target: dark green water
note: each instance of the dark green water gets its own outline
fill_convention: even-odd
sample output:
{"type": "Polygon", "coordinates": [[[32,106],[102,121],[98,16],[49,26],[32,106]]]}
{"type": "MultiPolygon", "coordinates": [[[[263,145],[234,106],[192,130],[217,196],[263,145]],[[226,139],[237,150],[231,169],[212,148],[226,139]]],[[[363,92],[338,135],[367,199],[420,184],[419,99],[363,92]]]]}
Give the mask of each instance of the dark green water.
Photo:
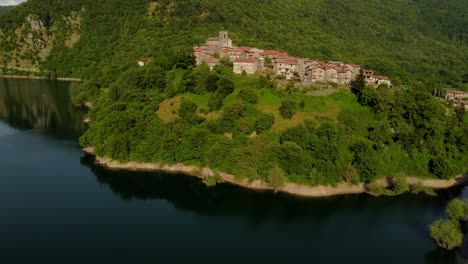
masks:
{"type": "Polygon", "coordinates": [[[427,226],[435,219],[443,216],[444,207],[451,198],[463,195],[463,188],[441,192],[438,198],[411,195],[389,198],[374,198],[366,195],[319,199],[307,199],[250,191],[227,185],[208,188],[193,178],[174,174],[122,172],[109,171],[95,165],[92,158],[83,154],[76,142],[84,127],[82,123],[83,111],[71,107],[68,98],[68,83],[62,82],[0,79],[0,263],[250,263],[463,263],[462,252],[447,252],[438,249],[428,236],[427,226]]]}

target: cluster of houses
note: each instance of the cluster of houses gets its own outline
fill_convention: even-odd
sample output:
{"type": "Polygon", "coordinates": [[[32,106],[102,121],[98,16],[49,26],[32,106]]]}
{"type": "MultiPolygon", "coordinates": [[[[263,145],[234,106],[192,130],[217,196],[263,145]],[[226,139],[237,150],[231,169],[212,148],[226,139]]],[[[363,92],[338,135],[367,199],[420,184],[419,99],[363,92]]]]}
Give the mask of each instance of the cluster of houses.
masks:
{"type": "MultiPolygon", "coordinates": [[[[273,70],[273,73],[280,78],[287,80],[298,80],[305,84],[312,84],[316,82],[330,82],[342,84],[349,84],[359,74],[361,67],[355,64],[348,64],[338,61],[331,61],[327,63],[319,60],[314,60],[289,56],[288,54],[277,50],[263,50],[252,47],[242,47],[235,45],[229,37],[227,31],[220,31],[218,37],[208,38],[204,45],[193,47],[197,65],[206,63],[211,69],[220,63],[222,59],[229,60],[233,65],[233,71],[237,74],[253,74],[259,71],[264,71],[273,70]]],[[[364,71],[367,82],[371,85],[377,86],[383,84],[392,85],[390,79],[384,76],[376,76],[372,70],[366,70],[364,71]]]]}

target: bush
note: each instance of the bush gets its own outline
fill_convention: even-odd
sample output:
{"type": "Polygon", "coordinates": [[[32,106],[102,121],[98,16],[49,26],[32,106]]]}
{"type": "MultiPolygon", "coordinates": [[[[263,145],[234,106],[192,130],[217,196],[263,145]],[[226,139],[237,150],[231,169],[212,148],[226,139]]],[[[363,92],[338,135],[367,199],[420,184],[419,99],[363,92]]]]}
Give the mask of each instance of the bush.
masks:
{"type": "Polygon", "coordinates": [[[410,192],[414,194],[424,193],[425,194],[433,196],[437,196],[437,194],[434,190],[423,185],[421,184],[423,183],[417,182],[419,183],[413,184],[410,187],[410,192]]]}
{"type": "Polygon", "coordinates": [[[430,226],[431,236],[437,243],[441,247],[450,250],[456,247],[461,245],[463,240],[463,234],[461,230],[460,225],[458,221],[452,220],[437,220],[430,226]]]}
{"type": "Polygon", "coordinates": [[[283,101],[279,109],[280,114],[283,118],[287,119],[291,119],[294,115],[296,112],[297,105],[294,101],[288,100],[284,100],[286,101],[283,101]]]}
{"type": "Polygon", "coordinates": [[[465,219],[465,217],[467,213],[466,208],[468,203],[467,202],[460,199],[454,199],[449,203],[447,207],[446,212],[449,218],[453,220],[460,220],[465,219]]]}
{"type": "Polygon", "coordinates": [[[258,102],[258,97],[252,90],[248,89],[243,89],[245,90],[241,90],[237,96],[237,98],[248,103],[255,104],[258,102]]]}
{"type": "Polygon", "coordinates": [[[273,114],[262,114],[257,120],[255,125],[255,129],[258,134],[262,133],[270,129],[273,125],[275,121],[273,114]]]}
{"type": "Polygon", "coordinates": [[[392,177],[393,191],[394,195],[396,195],[404,193],[408,191],[409,191],[409,186],[407,182],[405,177],[394,177],[393,179],[392,177]]]}
{"type": "Polygon", "coordinates": [[[279,189],[284,185],[286,180],[285,176],[285,172],[279,167],[274,167],[274,168],[270,170],[268,175],[267,177],[267,181],[268,183],[275,191],[279,189]]]}
{"type": "Polygon", "coordinates": [[[431,159],[429,162],[429,171],[436,176],[441,179],[450,179],[453,175],[453,170],[448,161],[441,157],[436,157],[438,158],[431,159]]]}

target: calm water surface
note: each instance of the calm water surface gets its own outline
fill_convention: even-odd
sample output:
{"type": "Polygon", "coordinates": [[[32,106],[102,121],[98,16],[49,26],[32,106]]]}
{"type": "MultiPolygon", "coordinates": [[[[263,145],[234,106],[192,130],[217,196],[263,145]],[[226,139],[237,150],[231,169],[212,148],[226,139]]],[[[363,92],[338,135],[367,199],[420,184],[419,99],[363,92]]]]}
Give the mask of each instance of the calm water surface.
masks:
{"type": "Polygon", "coordinates": [[[83,154],[76,141],[85,128],[82,122],[84,110],[71,107],[68,97],[68,82],[0,79],[0,263],[262,263],[464,263],[462,253],[440,251],[428,236],[427,226],[435,219],[441,217],[448,200],[464,194],[462,189],[441,192],[438,198],[412,195],[389,198],[373,198],[366,195],[319,199],[307,199],[250,191],[227,185],[208,188],[193,178],[180,175],[157,173],[114,172],[96,166],[92,158],[83,154]]]}

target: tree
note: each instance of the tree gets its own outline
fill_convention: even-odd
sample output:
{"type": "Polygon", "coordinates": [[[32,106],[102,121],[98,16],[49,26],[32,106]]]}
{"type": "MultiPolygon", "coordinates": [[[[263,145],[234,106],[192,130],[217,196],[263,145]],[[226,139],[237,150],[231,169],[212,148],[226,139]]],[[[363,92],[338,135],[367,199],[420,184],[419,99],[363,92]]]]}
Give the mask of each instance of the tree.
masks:
{"type": "Polygon", "coordinates": [[[458,221],[450,220],[437,220],[430,226],[431,236],[437,243],[441,247],[450,250],[456,247],[461,245],[463,240],[463,234],[461,230],[460,225],[458,221]]]}
{"type": "Polygon", "coordinates": [[[285,178],[285,173],[281,168],[276,166],[270,170],[268,175],[267,177],[267,181],[270,186],[276,191],[280,189],[285,183],[286,179],[285,178]]]}
{"type": "Polygon", "coordinates": [[[360,72],[353,81],[352,80],[350,84],[351,88],[351,91],[358,96],[358,99],[361,96],[363,91],[366,86],[366,78],[362,69],[361,68],[360,72]]]}
{"type": "Polygon", "coordinates": [[[446,212],[449,218],[453,220],[461,220],[465,218],[467,214],[466,209],[468,203],[467,202],[460,199],[454,199],[449,203],[447,207],[446,212]]]}
{"type": "Polygon", "coordinates": [[[294,101],[288,100],[284,100],[281,105],[279,109],[280,114],[283,118],[287,119],[291,119],[294,115],[296,112],[297,105],[294,101]]]}
{"type": "Polygon", "coordinates": [[[256,132],[260,134],[261,133],[270,129],[273,125],[275,121],[273,114],[262,114],[257,120],[255,126],[256,132]]]}
{"type": "Polygon", "coordinates": [[[359,141],[351,146],[350,148],[354,155],[353,164],[357,169],[359,173],[361,181],[367,182],[371,182],[376,178],[377,174],[377,164],[376,160],[373,156],[373,152],[369,144],[363,141],[359,141]]]}
{"type": "Polygon", "coordinates": [[[235,88],[234,81],[230,78],[226,76],[222,76],[216,83],[218,89],[217,91],[218,95],[224,98],[233,92],[235,88]]]}
{"type": "Polygon", "coordinates": [[[448,161],[441,157],[437,157],[435,158],[430,160],[429,163],[429,171],[436,176],[441,179],[450,179],[453,175],[453,171],[448,161]]]}
{"type": "Polygon", "coordinates": [[[258,102],[258,97],[253,90],[249,89],[242,89],[237,96],[237,98],[244,101],[248,103],[255,104],[258,102]]]}

